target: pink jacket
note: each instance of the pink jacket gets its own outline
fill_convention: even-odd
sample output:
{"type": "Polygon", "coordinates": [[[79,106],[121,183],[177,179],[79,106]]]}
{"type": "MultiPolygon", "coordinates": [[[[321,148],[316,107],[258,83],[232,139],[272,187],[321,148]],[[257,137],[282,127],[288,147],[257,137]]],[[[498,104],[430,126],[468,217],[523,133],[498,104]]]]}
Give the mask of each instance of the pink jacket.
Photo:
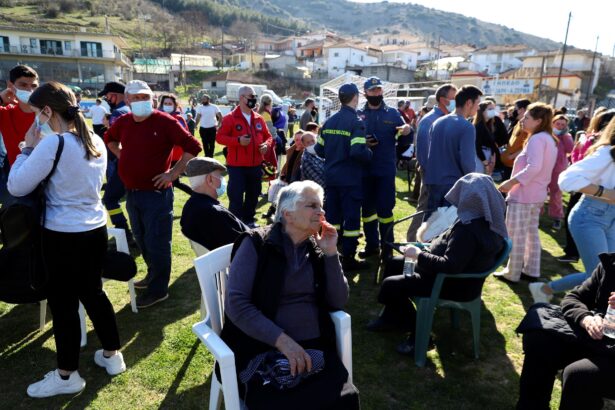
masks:
{"type": "Polygon", "coordinates": [[[587,151],[599,137],[599,133],[593,133],[589,134],[583,135],[575,145],[571,154],[571,163],[576,163],[584,158],[587,151]]]}
{"type": "MultiPolygon", "coordinates": [[[[554,176],[556,173],[557,175],[567,168],[569,163],[568,159],[568,155],[572,152],[574,146],[574,142],[572,137],[568,132],[558,137],[559,140],[557,146],[557,160],[553,172],[554,176]]],[[[555,178],[557,181],[557,176],[555,178]]]]}
{"type": "Polygon", "coordinates": [[[520,182],[510,190],[507,197],[507,202],[530,204],[541,203],[545,201],[547,197],[547,188],[551,180],[552,173],[557,159],[558,149],[554,139],[549,133],[541,132],[531,136],[523,149],[514,162],[511,178],[517,179],[520,182]]]}

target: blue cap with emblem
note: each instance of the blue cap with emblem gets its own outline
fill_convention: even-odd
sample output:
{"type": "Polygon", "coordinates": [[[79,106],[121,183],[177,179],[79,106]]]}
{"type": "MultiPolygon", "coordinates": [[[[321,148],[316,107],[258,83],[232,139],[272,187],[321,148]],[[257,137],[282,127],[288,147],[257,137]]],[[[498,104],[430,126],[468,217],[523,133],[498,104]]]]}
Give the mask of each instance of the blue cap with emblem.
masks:
{"type": "Polygon", "coordinates": [[[338,94],[339,96],[346,95],[354,95],[359,94],[359,90],[357,86],[353,83],[349,83],[342,85],[339,89],[338,94]]]}
{"type": "Polygon", "coordinates": [[[382,87],[382,81],[377,77],[369,77],[364,84],[364,89],[367,90],[374,89],[372,88],[382,87]]]}

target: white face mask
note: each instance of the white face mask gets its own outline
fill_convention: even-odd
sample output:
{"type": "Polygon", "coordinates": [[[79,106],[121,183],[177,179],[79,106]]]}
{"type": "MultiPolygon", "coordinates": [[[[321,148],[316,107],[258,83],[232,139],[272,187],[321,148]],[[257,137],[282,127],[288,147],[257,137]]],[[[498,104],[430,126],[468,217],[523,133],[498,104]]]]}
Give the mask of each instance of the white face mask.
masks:
{"type": "Polygon", "coordinates": [[[15,94],[18,100],[23,103],[27,104],[30,97],[32,93],[32,91],[22,90],[15,87],[15,94]]]}
{"type": "Polygon", "coordinates": [[[487,118],[491,119],[495,117],[496,115],[496,110],[494,109],[488,109],[486,112],[486,114],[487,118]]]}
{"type": "Polygon", "coordinates": [[[304,148],[309,153],[313,155],[317,155],[315,151],[315,144],[314,144],[304,148]]]}
{"type": "Polygon", "coordinates": [[[152,114],[153,110],[153,105],[151,100],[147,100],[145,101],[135,101],[130,104],[132,113],[137,116],[142,117],[146,117],[152,114]]]}
{"type": "Polygon", "coordinates": [[[163,111],[167,113],[171,113],[175,111],[174,106],[172,105],[163,105],[163,111]]]}
{"type": "Polygon", "coordinates": [[[39,132],[40,136],[40,138],[43,138],[49,135],[52,135],[56,133],[50,128],[49,121],[48,119],[46,123],[41,123],[40,118],[42,112],[37,115],[36,114],[35,121],[36,127],[39,132]]]}

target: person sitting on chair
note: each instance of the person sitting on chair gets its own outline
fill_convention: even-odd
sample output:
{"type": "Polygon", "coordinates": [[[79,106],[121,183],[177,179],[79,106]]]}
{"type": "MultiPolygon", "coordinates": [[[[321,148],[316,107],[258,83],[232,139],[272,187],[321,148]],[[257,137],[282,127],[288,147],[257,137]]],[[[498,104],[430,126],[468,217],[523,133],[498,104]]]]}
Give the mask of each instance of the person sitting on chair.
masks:
{"type": "Polygon", "coordinates": [[[241,233],[246,232],[249,228],[228,210],[218,202],[218,198],[226,193],[226,180],[221,174],[226,171],[226,167],[216,160],[208,157],[197,157],[190,160],[186,167],[186,174],[189,178],[193,193],[184,206],[180,223],[183,234],[189,239],[200,244],[210,251],[217,248],[234,242],[241,233]]]}
{"type": "MultiPolygon", "coordinates": [[[[434,239],[429,246],[424,249],[411,245],[405,248],[404,254],[406,258],[416,261],[415,272],[409,275],[401,274],[401,265],[399,275],[387,277],[383,282],[378,297],[378,302],[384,305],[384,309],[378,318],[368,324],[367,329],[371,331],[382,331],[398,329],[410,331],[409,335],[397,348],[398,353],[414,355],[414,331],[416,323],[416,311],[409,297],[430,297],[437,274],[457,274],[469,272],[483,272],[493,267],[498,255],[504,248],[504,240],[507,236],[505,221],[505,202],[489,176],[477,173],[470,173],[460,178],[444,197],[448,202],[457,207],[458,219],[449,229],[434,239]]],[[[447,279],[442,286],[441,298],[458,301],[467,301],[475,299],[481,292],[484,279],[447,279]]]]}
{"type": "Polygon", "coordinates": [[[336,352],[335,331],[328,312],[342,309],[348,298],[348,284],[342,270],[337,249],[337,230],[325,220],[323,206],[323,188],[311,181],[299,181],[291,184],[280,191],[274,225],[253,230],[243,235],[235,242],[227,285],[225,303],[225,321],[221,336],[234,353],[239,382],[240,395],[249,409],[359,409],[358,391],[347,381],[348,373],[336,352]],[[294,387],[278,390],[273,384],[255,380],[261,377],[257,375],[243,383],[239,374],[255,369],[254,362],[262,353],[277,354],[280,359],[286,359],[290,372],[286,379],[302,376],[301,382],[294,387]],[[313,360],[312,349],[321,351],[320,358],[324,357],[324,368],[322,360],[313,360]],[[312,375],[319,365],[322,370],[312,375]]]}

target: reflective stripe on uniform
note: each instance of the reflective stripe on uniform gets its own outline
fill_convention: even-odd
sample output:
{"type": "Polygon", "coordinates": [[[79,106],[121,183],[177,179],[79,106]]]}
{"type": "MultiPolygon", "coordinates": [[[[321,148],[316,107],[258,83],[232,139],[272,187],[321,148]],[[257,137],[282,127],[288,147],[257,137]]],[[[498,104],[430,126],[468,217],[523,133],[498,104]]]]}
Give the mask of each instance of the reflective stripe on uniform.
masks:
{"type": "Polygon", "coordinates": [[[350,144],[351,146],[357,144],[365,144],[366,142],[366,138],[362,137],[354,137],[356,138],[352,138],[350,144]]]}
{"type": "Polygon", "coordinates": [[[379,223],[384,224],[392,223],[394,221],[394,217],[392,216],[387,218],[382,218],[378,217],[378,219],[379,223]]]}
{"type": "Polygon", "coordinates": [[[341,225],[337,224],[339,225],[334,225],[336,224],[332,225],[336,230],[341,230],[341,225]]]}
{"type": "Polygon", "coordinates": [[[118,214],[122,214],[122,209],[120,208],[116,208],[118,209],[108,210],[108,212],[109,216],[118,215],[118,214]]]}
{"type": "Polygon", "coordinates": [[[365,217],[362,218],[362,222],[365,223],[367,223],[375,221],[378,219],[377,214],[373,214],[373,215],[365,217]]]}
{"type": "Polygon", "coordinates": [[[347,131],[347,130],[329,129],[324,129],[323,131],[322,129],[322,134],[340,135],[347,136],[351,136],[351,132],[347,131]]]}
{"type": "Polygon", "coordinates": [[[359,237],[360,235],[360,231],[358,230],[354,230],[356,231],[344,231],[343,233],[343,237],[359,237]]]}
{"type": "Polygon", "coordinates": [[[321,137],[317,139],[317,144],[324,146],[325,142],[324,143],[324,138],[323,136],[319,136],[321,137]]]}

